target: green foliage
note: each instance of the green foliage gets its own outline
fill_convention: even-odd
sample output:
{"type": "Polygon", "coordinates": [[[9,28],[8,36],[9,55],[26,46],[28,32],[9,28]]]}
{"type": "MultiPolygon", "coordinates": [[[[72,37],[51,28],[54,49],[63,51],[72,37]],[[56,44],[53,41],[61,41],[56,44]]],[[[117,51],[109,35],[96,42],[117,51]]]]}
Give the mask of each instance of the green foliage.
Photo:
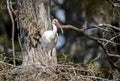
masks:
{"type": "Polygon", "coordinates": [[[87,66],[89,67],[91,71],[94,76],[103,77],[104,77],[104,76],[101,70],[100,71],[100,66],[98,64],[92,63],[94,64],[91,63],[87,66]]]}
{"type": "Polygon", "coordinates": [[[63,64],[64,66],[64,64],[69,65],[74,64],[78,69],[82,70],[83,69],[84,70],[86,65],[87,69],[88,67],[89,73],[85,74],[88,75],[89,77],[89,75],[97,77],[106,78],[111,79],[115,78],[112,76],[114,76],[113,71],[111,68],[106,68],[108,69],[102,68],[100,64],[95,62],[91,63],[88,62],[88,60],[84,60],[83,65],[79,64],[77,64],[77,65],[70,60],[68,55],[66,54],[57,54],[58,62],[59,64],[63,64]],[[84,67],[84,65],[85,65],[85,66],[84,67]]]}
{"type": "Polygon", "coordinates": [[[95,63],[88,63],[88,61],[86,60],[84,60],[84,64],[86,64],[90,70],[91,74],[94,76],[105,78],[111,79],[115,78],[112,76],[114,76],[113,71],[111,68],[112,67],[106,68],[108,69],[102,68],[100,64],[93,62],[95,63]]]}
{"type": "Polygon", "coordinates": [[[69,56],[66,54],[57,54],[58,63],[63,64],[72,64],[72,61],[70,61],[69,56]]]}

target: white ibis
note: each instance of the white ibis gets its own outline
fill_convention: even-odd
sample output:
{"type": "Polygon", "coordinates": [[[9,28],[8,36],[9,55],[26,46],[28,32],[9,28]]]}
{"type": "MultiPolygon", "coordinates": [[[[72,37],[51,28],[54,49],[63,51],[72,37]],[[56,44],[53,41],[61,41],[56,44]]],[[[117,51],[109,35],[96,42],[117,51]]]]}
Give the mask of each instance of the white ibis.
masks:
{"type": "Polygon", "coordinates": [[[48,55],[51,59],[51,54],[52,50],[55,46],[58,38],[57,29],[57,28],[61,28],[61,32],[62,30],[62,28],[58,20],[57,19],[53,19],[52,24],[53,29],[51,30],[45,31],[42,36],[41,39],[41,47],[43,51],[46,55],[46,66],[48,61],[47,58],[48,60],[48,55]],[[49,52],[50,50],[50,54],[49,52]]]}

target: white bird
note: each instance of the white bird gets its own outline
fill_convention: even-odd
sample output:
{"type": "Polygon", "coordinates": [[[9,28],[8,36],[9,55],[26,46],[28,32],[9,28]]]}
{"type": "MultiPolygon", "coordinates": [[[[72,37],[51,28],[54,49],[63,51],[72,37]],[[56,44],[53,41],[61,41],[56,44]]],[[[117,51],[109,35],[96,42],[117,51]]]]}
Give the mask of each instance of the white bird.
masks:
{"type": "Polygon", "coordinates": [[[48,60],[48,56],[51,58],[51,54],[52,50],[55,46],[57,42],[58,37],[57,28],[61,28],[61,32],[62,30],[62,28],[58,20],[57,19],[53,19],[52,24],[53,29],[51,30],[45,31],[42,36],[41,39],[41,47],[43,51],[46,55],[46,65],[48,61],[47,58],[48,60]],[[49,52],[50,50],[50,53],[49,52]],[[49,54],[48,54],[48,53],[49,53],[49,54]]]}

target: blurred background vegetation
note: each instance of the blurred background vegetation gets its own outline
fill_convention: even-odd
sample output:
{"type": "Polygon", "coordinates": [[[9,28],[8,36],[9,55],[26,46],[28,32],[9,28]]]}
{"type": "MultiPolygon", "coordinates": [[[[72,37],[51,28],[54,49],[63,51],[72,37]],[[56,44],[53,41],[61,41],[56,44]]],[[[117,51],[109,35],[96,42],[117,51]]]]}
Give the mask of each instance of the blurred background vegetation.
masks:
{"type": "MultiPolygon", "coordinates": [[[[118,28],[120,28],[120,1],[118,0],[50,0],[51,8],[51,17],[53,18],[57,18],[61,23],[65,25],[68,24],[75,26],[81,29],[85,29],[85,33],[91,36],[104,39],[109,40],[113,37],[115,37],[114,40],[110,40],[119,44],[113,44],[109,42],[108,43],[105,41],[101,41],[102,44],[104,44],[110,54],[116,55],[120,55],[120,31],[110,28],[106,27],[100,28],[105,29],[110,31],[105,31],[98,28],[95,28],[90,25],[108,24],[112,25],[118,28]],[[117,37],[114,36],[118,35],[117,37]]],[[[72,30],[64,30],[64,34],[59,33],[59,39],[56,46],[57,50],[58,63],[63,64],[80,64],[78,63],[86,64],[92,71],[96,76],[112,79],[115,78],[120,78],[120,76],[119,72],[112,68],[104,56],[104,52],[100,46],[97,43],[92,40],[84,38],[83,37],[79,35],[79,33],[72,30]],[[97,57],[100,56],[99,58],[94,61],[92,60],[97,57]]],[[[0,0],[0,61],[2,61],[12,63],[12,46],[11,42],[12,32],[12,26],[11,22],[6,6],[6,1],[4,0],[0,0]]],[[[19,43],[18,42],[17,35],[18,31],[16,26],[15,29],[15,45],[16,57],[17,65],[20,65],[22,61],[19,43]]],[[[116,64],[119,69],[120,67],[120,56],[116,57],[115,56],[111,56],[110,58],[114,64],[116,64]]],[[[16,7],[13,3],[13,7],[15,8],[16,7]]],[[[15,2],[15,0],[11,1],[15,2]]]]}

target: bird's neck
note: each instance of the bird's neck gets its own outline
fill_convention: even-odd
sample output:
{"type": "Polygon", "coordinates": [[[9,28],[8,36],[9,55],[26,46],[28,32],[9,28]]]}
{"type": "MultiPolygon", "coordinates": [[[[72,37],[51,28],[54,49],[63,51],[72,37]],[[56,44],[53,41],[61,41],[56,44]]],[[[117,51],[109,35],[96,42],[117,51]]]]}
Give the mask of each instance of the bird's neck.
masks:
{"type": "Polygon", "coordinates": [[[53,31],[56,32],[57,32],[57,28],[55,24],[53,24],[53,31]]]}

